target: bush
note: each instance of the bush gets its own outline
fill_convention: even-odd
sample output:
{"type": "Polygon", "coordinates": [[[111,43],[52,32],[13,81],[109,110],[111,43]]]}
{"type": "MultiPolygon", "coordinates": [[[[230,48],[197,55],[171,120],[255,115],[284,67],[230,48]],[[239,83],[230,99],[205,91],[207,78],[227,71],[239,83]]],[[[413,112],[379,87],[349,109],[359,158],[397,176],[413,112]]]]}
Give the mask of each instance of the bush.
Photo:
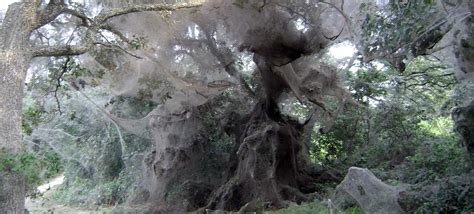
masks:
{"type": "Polygon", "coordinates": [[[36,190],[37,185],[38,186],[46,180],[54,176],[59,174],[63,170],[61,160],[57,154],[49,150],[45,150],[37,152],[33,152],[23,151],[17,154],[13,154],[6,151],[2,149],[0,152],[0,170],[7,172],[23,172],[25,175],[26,184],[28,193],[33,195],[36,190]]]}
{"type": "Polygon", "coordinates": [[[411,167],[413,171],[419,171],[420,169],[424,169],[428,170],[431,178],[437,178],[448,175],[454,175],[462,173],[466,169],[468,165],[463,148],[459,144],[456,138],[453,137],[447,141],[436,141],[431,143],[425,144],[417,149],[416,154],[407,158],[410,162],[412,164],[411,167]]]}
{"type": "Polygon", "coordinates": [[[406,172],[407,176],[404,182],[417,183],[421,181],[431,181],[438,180],[442,177],[457,175],[461,174],[468,169],[468,161],[464,150],[460,144],[460,139],[456,134],[452,132],[452,121],[447,117],[438,117],[431,120],[424,120],[419,123],[419,131],[420,135],[424,136],[423,141],[416,149],[415,154],[406,158],[410,162],[406,172]]]}
{"type": "Polygon", "coordinates": [[[469,173],[463,174],[457,176],[453,176],[441,179],[440,180],[429,185],[416,185],[412,187],[408,195],[400,201],[402,206],[404,206],[405,210],[410,213],[472,213],[474,210],[474,191],[472,191],[472,185],[474,181],[474,170],[469,173]]]}

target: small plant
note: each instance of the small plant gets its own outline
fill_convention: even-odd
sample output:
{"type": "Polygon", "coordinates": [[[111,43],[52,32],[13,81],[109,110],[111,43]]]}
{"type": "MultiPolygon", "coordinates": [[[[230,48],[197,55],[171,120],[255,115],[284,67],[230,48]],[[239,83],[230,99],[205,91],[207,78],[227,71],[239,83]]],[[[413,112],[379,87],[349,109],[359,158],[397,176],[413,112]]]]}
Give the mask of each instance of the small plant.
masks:
{"type": "Polygon", "coordinates": [[[133,39],[130,41],[130,45],[132,48],[137,50],[140,49],[144,48],[146,43],[146,38],[143,36],[141,36],[133,35],[133,39]]]}

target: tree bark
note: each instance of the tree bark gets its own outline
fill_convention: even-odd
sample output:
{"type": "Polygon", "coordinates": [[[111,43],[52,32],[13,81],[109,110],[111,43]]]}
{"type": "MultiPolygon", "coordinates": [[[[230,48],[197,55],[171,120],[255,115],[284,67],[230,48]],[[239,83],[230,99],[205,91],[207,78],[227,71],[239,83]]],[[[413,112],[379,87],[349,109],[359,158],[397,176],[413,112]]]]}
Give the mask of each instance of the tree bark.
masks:
{"type": "Polygon", "coordinates": [[[25,194],[25,181],[23,173],[19,172],[6,172],[0,171],[0,183],[2,184],[0,188],[0,212],[7,214],[16,214],[24,212],[25,194]]]}
{"type": "MultiPolygon", "coordinates": [[[[1,36],[0,51],[0,148],[6,152],[16,154],[22,149],[21,138],[21,114],[23,87],[25,77],[29,62],[32,57],[31,50],[31,46],[29,42],[29,36],[32,28],[36,20],[36,11],[37,1],[32,0],[10,5],[6,14],[0,33],[1,36]]],[[[0,180],[2,185],[0,188],[0,213],[24,213],[25,185],[24,173],[20,172],[6,172],[2,171],[0,174],[0,180]]]]}

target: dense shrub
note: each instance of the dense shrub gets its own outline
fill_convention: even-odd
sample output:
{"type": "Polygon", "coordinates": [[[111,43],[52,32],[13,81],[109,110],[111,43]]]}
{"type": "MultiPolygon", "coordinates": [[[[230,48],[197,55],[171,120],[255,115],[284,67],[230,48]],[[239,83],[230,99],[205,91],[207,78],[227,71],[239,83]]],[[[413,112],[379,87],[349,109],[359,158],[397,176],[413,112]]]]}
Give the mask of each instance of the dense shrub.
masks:
{"type": "Polygon", "coordinates": [[[472,191],[472,186],[474,183],[474,170],[469,173],[438,179],[438,181],[428,184],[416,185],[412,186],[409,193],[401,198],[400,203],[404,206],[405,210],[411,213],[471,213],[474,209],[474,191],[472,191]]]}

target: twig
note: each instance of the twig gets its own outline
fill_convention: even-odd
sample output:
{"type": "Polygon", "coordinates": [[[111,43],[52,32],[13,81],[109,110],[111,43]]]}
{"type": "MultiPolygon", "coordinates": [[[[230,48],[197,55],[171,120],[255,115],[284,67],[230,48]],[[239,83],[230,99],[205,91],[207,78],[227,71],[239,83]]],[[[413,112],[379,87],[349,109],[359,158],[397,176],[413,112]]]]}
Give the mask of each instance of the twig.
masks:
{"type": "Polygon", "coordinates": [[[104,43],[102,42],[94,42],[95,45],[101,45],[107,47],[111,49],[114,49],[122,51],[127,54],[135,58],[139,59],[143,59],[143,58],[128,51],[118,45],[104,43]]]}
{"type": "Polygon", "coordinates": [[[68,55],[64,64],[62,67],[62,70],[58,77],[56,79],[57,83],[54,92],[54,96],[56,101],[59,114],[62,115],[62,112],[59,99],[57,95],[57,93],[59,89],[61,86],[61,80],[63,76],[68,70],[68,65],[71,60],[71,59],[68,55]]]}
{"type": "MultiPolygon", "coordinates": [[[[345,21],[350,30],[353,34],[354,37],[356,35],[356,33],[352,26],[353,26],[352,21],[344,12],[343,10],[339,8],[335,5],[329,2],[321,1],[317,3],[323,3],[328,5],[332,7],[340,13],[345,19],[345,21]]],[[[342,4],[341,6],[343,6],[342,4]]]]}
{"type": "MultiPolygon", "coordinates": [[[[109,41],[107,37],[103,35],[100,31],[97,31],[101,37],[103,37],[107,43],[96,42],[95,44],[97,44],[105,46],[111,48],[117,49],[122,51],[131,56],[139,59],[143,59],[143,58],[139,56],[132,53],[131,53],[120,46],[118,45],[116,45],[109,41]]],[[[123,38],[124,36],[122,35],[121,37],[119,33],[118,35],[117,33],[117,37],[118,36],[123,40],[122,36],[123,38]]],[[[112,34],[116,34],[116,33],[113,32],[109,30],[107,31],[114,33],[112,34]]],[[[127,41],[126,39],[125,42],[129,43],[128,39],[127,41]]]]}

